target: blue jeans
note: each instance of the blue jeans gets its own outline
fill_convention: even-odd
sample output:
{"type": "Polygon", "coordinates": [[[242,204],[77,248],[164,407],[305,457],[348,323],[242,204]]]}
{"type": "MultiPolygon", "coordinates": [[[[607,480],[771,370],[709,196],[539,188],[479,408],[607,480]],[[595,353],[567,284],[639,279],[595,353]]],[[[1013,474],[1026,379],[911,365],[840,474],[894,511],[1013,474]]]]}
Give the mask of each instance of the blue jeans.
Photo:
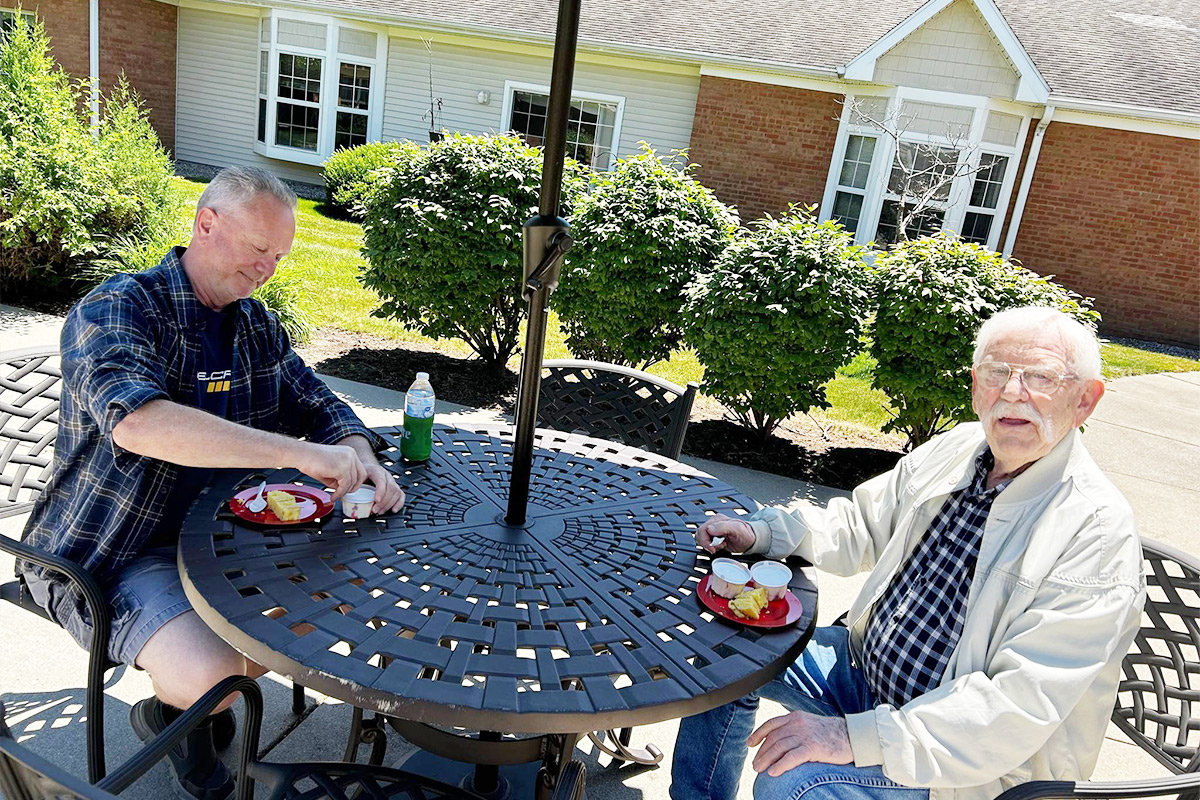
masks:
{"type": "MultiPolygon", "coordinates": [[[[837,627],[818,628],[806,649],[791,667],[757,692],[703,714],[682,719],[672,762],[672,800],[734,800],[748,749],[746,741],[753,729],[760,696],[781,703],[790,711],[801,710],[825,716],[843,716],[872,709],[876,704],[860,670],[853,666],[849,651],[848,629],[837,627]]],[[[761,772],[754,785],[755,800],[816,800],[826,798],[857,800],[926,800],[929,790],[900,786],[884,776],[880,767],[810,763],[795,768],[776,778],[761,772]]]]}

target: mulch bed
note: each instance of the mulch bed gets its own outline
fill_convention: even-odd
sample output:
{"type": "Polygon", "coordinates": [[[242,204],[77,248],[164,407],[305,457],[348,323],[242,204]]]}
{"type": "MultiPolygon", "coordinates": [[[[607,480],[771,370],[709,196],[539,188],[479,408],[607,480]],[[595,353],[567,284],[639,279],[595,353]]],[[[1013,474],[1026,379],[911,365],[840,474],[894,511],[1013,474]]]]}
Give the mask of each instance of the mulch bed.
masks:
{"type": "MultiPolygon", "coordinates": [[[[800,414],[783,424],[764,446],[760,446],[752,433],[724,418],[724,411],[717,402],[701,396],[697,401],[685,439],[684,454],[849,490],[864,480],[891,468],[902,454],[895,439],[860,430],[824,429],[800,414]]],[[[498,375],[477,360],[449,355],[430,347],[324,328],[306,345],[295,349],[319,373],[405,392],[419,370],[428,372],[439,399],[473,407],[512,414],[519,376],[510,369],[498,375]]]]}

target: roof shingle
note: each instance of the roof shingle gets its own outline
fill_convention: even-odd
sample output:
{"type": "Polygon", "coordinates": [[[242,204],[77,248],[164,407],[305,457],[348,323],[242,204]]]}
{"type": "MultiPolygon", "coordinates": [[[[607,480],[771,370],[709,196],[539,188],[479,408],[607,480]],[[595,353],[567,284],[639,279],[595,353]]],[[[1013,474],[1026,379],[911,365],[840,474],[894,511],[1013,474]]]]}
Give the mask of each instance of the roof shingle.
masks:
{"type": "MultiPolygon", "coordinates": [[[[1195,0],[995,0],[998,7],[1056,96],[1200,114],[1200,23],[1195,0]]],[[[635,3],[628,0],[583,0],[580,31],[581,44],[656,49],[685,61],[703,62],[706,56],[798,68],[835,69],[848,61],[924,5],[926,0],[767,0],[655,0],[651,3],[635,3]]],[[[466,26],[516,34],[553,37],[556,18],[556,4],[523,0],[301,0],[307,5],[338,11],[359,11],[417,25],[466,26]]]]}

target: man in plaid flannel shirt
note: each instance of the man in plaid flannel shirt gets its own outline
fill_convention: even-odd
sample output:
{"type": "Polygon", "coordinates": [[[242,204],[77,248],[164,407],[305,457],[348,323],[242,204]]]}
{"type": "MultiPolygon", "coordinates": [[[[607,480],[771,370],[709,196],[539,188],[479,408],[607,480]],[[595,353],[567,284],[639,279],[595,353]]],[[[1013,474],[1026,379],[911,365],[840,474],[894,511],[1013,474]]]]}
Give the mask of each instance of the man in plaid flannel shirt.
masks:
{"type": "MultiPolygon", "coordinates": [[[[369,481],[376,487],[375,513],[400,510],[404,493],[373,453],[379,439],[300,361],[278,320],[249,295],[269,279],[294,240],[296,197],[281,181],[260,169],[235,167],[218,174],[199,199],[190,247],[172,249],[157,267],[140,274],[114,276],[71,309],[63,330],[61,349],[64,386],[53,474],[27,525],[23,540],[82,565],[99,581],[109,601],[113,624],[109,657],[149,672],[156,696],[134,706],[130,721],[141,738],[151,737],[220,680],[231,675],[261,676],[266,670],[242,656],[207,628],[187,603],[173,558],[184,513],[215,468],[293,467],[331,487],[335,499],[369,481]]],[[[187,793],[206,800],[224,798],[233,791],[232,777],[214,752],[233,737],[232,696],[211,719],[171,753],[172,767],[187,793]]],[[[19,564],[33,597],[85,647],[92,622],[79,594],[60,575],[19,564]]]]}
{"type": "Polygon", "coordinates": [[[673,763],[671,795],[676,800],[733,800],[748,747],[757,746],[755,800],[928,800],[985,800],[1026,779],[1085,779],[1094,767],[1116,691],[1122,658],[1135,636],[1145,595],[1139,542],[1129,506],[1086,453],[1077,431],[1103,395],[1098,344],[1090,330],[1054,308],[1022,308],[1000,313],[980,327],[972,367],[972,402],[980,423],[964,423],[907,454],[892,471],[859,485],[850,498],[835,498],[826,509],[803,503],[791,510],[763,508],[741,521],[717,514],[696,531],[704,549],[803,557],[821,569],[843,575],[871,570],[844,627],[818,628],[801,657],[778,678],[751,696],[682,721],[673,763]],[[752,730],[759,695],[781,702],[790,712],[752,730]]]}

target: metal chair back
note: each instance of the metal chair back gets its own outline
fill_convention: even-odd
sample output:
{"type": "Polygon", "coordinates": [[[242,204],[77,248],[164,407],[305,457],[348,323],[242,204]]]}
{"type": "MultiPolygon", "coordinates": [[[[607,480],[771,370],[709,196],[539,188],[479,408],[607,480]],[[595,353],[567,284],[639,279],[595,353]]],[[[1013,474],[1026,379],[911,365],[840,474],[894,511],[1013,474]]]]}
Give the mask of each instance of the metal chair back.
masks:
{"type": "Polygon", "coordinates": [[[1134,741],[1174,773],[1196,772],[1200,762],[1200,560],[1189,554],[1155,542],[1143,540],[1143,553],[1146,571],[1147,597],[1142,626],[1122,666],[1123,673],[1112,718],[1113,722],[1134,741]]]}
{"type": "Polygon", "coordinates": [[[53,447],[57,434],[61,383],[62,379],[58,351],[53,348],[35,348],[0,353],[0,518],[21,514],[29,510],[46,484],[52,468],[53,447]]]}
{"type": "Polygon", "coordinates": [[[539,426],[621,442],[672,458],[679,458],[690,414],[698,388],[695,382],[683,387],[643,371],[608,363],[582,360],[552,360],[544,362],[539,403],[539,426]]]}

